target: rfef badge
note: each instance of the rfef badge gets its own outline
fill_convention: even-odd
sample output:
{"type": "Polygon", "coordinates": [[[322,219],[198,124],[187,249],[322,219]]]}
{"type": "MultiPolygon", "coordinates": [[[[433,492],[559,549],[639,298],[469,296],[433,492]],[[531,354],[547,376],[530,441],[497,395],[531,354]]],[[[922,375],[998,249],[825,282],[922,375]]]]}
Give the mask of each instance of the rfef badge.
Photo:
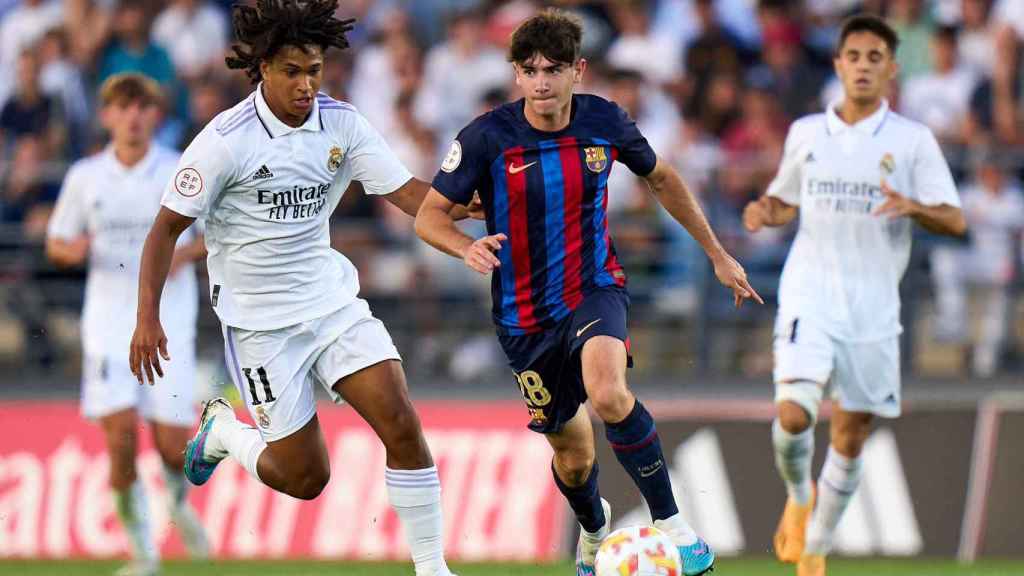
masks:
{"type": "Polygon", "coordinates": [[[588,147],[584,149],[586,162],[588,169],[596,173],[602,172],[608,166],[608,161],[604,147],[588,147]]]}

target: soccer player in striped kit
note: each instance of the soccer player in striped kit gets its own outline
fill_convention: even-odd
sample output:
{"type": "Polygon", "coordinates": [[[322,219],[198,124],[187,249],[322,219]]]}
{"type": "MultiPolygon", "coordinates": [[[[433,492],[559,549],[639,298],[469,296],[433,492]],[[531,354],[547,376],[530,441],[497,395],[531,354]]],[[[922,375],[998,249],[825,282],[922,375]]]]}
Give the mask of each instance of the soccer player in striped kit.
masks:
{"type": "Polygon", "coordinates": [[[609,506],[599,497],[592,426],[583,404],[589,397],[615,453],[646,499],[656,526],[668,532],[679,547],[687,576],[711,570],[715,555],[679,514],[653,419],[627,388],[626,371],[629,360],[626,278],[608,233],[606,209],[608,176],[616,159],[647,180],[655,196],[707,251],[719,280],[734,291],[737,306],[746,298],[760,299],[748,283],[743,268],[719,245],[696,200],[674,169],[656,155],[621,107],[596,96],[572,94],[587,65],[580,55],[582,31],[577,18],[552,9],[527,20],[513,35],[508,57],[525,97],[479,117],[458,134],[417,217],[417,233],[432,246],[461,259],[472,269],[492,276],[493,320],[532,418],[529,428],[545,435],[554,449],[553,478],[573,509],[583,529],[577,548],[577,575],[593,576],[595,552],[610,526],[609,506]],[[489,235],[477,240],[465,235],[453,225],[452,210],[473,200],[475,190],[483,203],[489,235]]]}

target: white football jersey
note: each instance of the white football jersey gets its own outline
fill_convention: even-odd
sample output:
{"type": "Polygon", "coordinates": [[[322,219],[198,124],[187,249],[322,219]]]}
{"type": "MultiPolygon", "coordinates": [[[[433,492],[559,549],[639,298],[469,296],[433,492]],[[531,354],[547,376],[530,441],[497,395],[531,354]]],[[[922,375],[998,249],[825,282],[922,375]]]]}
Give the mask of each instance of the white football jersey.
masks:
{"type": "Polygon", "coordinates": [[[801,118],[790,127],[780,168],[767,193],[791,205],[799,206],[799,230],[788,255],[781,280],[779,296],[779,322],[788,324],[796,320],[815,323],[832,336],[847,341],[873,341],[899,334],[903,330],[899,321],[900,304],[898,287],[910,256],[912,219],[905,217],[876,216],[871,213],[886,201],[880,185],[883,180],[896,192],[928,206],[944,205],[961,206],[951,173],[933,134],[923,125],[895,114],[884,101],[879,110],[851,127],[840,119],[831,105],[826,112],[801,118]]]}
{"type": "Polygon", "coordinates": [[[354,264],[330,246],[329,218],[352,179],[360,181],[368,194],[391,194],[411,179],[411,174],[398,160],[379,133],[350,105],[318,93],[306,123],[295,129],[278,120],[262,97],[261,84],[248,98],[218,116],[205,127],[184,152],[177,171],[164,192],[163,206],[188,217],[205,217],[211,302],[223,324],[247,330],[272,330],[321,317],[354,301],[360,289],[354,264]]]}
{"type": "MultiPolygon", "coordinates": [[[[127,168],[117,160],[111,148],[75,163],[68,171],[48,228],[48,237],[71,240],[87,234],[91,238],[82,326],[83,346],[88,356],[122,355],[126,361],[135,324],[140,260],[145,239],[160,208],[160,200],[166,184],[174,175],[179,156],[177,152],[152,144],[146,156],[134,166],[127,168]]],[[[162,299],[160,316],[168,339],[184,343],[195,339],[198,305],[198,289],[194,264],[187,264],[167,280],[162,299]]],[[[179,239],[179,245],[195,240],[191,229],[179,239]]]]}

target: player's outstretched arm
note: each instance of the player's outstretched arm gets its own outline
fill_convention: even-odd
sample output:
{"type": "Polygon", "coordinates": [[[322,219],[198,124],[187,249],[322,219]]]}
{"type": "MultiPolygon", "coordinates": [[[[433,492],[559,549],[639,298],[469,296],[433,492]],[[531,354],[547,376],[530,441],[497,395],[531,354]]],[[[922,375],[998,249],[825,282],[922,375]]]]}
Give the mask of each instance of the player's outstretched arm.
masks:
{"type": "Polygon", "coordinates": [[[740,306],[744,299],[750,298],[763,304],[763,300],[749,284],[742,266],[724,250],[710,226],[698,202],[681,177],[674,168],[659,157],[653,171],[645,177],[652,192],[665,209],[678,221],[703,248],[714,266],[716,276],[723,285],[733,290],[736,307],[740,306]]]}
{"type": "Polygon", "coordinates": [[[743,212],[742,218],[744,226],[748,232],[757,232],[764,226],[775,227],[785,225],[795,219],[798,213],[798,207],[789,204],[776,197],[765,195],[747,204],[743,212]]]}
{"type": "Polygon", "coordinates": [[[207,250],[205,244],[205,239],[203,235],[199,234],[191,241],[184,245],[177,247],[174,251],[169,269],[168,277],[174,276],[178,270],[187,264],[204,259],[207,255],[207,250]]]}
{"type": "Polygon", "coordinates": [[[87,235],[82,235],[75,239],[71,240],[67,240],[60,238],[51,237],[47,238],[45,246],[46,254],[49,260],[58,267],[72,267],[84,264],[89,255],[90,239],[87,235]]]}
{"type": "MultiPolygon", "coordinates": [[[[394,192],[385,196],[388,201],[411,216],[416,217],[425,197],[431,189],[431,184],[414,177],[394,192]]],[[[473,201],[467,206],[454,205],[449,212],[452,219],[456,221],[468,218],[483,219],[483,213],[480,203],[479,198],[475,197],[473,201]]]]}
{"type": "Polygon", "coordinates": [[[432,187],[423,202],[416,217],[415,228],[418,236],[436,249],[463,260],[468,267],[482,274],[487,274],[500,265],[500,261],[493,253],[501,248],[500,243],[506,239],[504,234],[488,236],[475,240],[461,231],[456,225],[452,214],[458,206],[432,187]]]}
{"type": "Polygon", "coordinates": [[[158,353],[166,361],[171,360],[167,350],[167,340],[160,323],[159,315],[161,294],[169,272],[178,238],[195,220],[162,206],[145,241],[141,259],[136,327],[131,341],[129,362],[132,372],[142,385],[144,376],[151,385],[155,383],[154,373],[163,378],[158,353]]]}
{"type": "Polygon", "coordinates": [[[963,236],[967,229],[966,221],[961,208],[947,204],[942,204],[930,206],[902,195],[895,191],[883,180],[881,184],[881,189],[886,198],[885,202],[874,211],[874,215],[887,215],[891,217],[909,216],[927,230],[932,233],[952,236],[963,236]]]}

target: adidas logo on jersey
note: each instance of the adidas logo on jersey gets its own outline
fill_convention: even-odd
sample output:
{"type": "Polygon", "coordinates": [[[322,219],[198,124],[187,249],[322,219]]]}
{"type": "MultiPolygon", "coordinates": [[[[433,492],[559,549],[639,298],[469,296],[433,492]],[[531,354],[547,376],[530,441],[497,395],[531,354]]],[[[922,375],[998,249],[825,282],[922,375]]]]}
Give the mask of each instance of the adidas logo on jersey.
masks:
{"type": "Polygon", "coordinates": [[[805,159],[805,163],[813,163],[815,162],[815,158],[813,154],[813,152],[809,152],[805,159]]]}
{"type": "Polygon", "coordinates": [[[273,174],[268,167],[264,164],[256,171],[251,180],[261,180],[271,178],[273,178],[273,174]]]}

